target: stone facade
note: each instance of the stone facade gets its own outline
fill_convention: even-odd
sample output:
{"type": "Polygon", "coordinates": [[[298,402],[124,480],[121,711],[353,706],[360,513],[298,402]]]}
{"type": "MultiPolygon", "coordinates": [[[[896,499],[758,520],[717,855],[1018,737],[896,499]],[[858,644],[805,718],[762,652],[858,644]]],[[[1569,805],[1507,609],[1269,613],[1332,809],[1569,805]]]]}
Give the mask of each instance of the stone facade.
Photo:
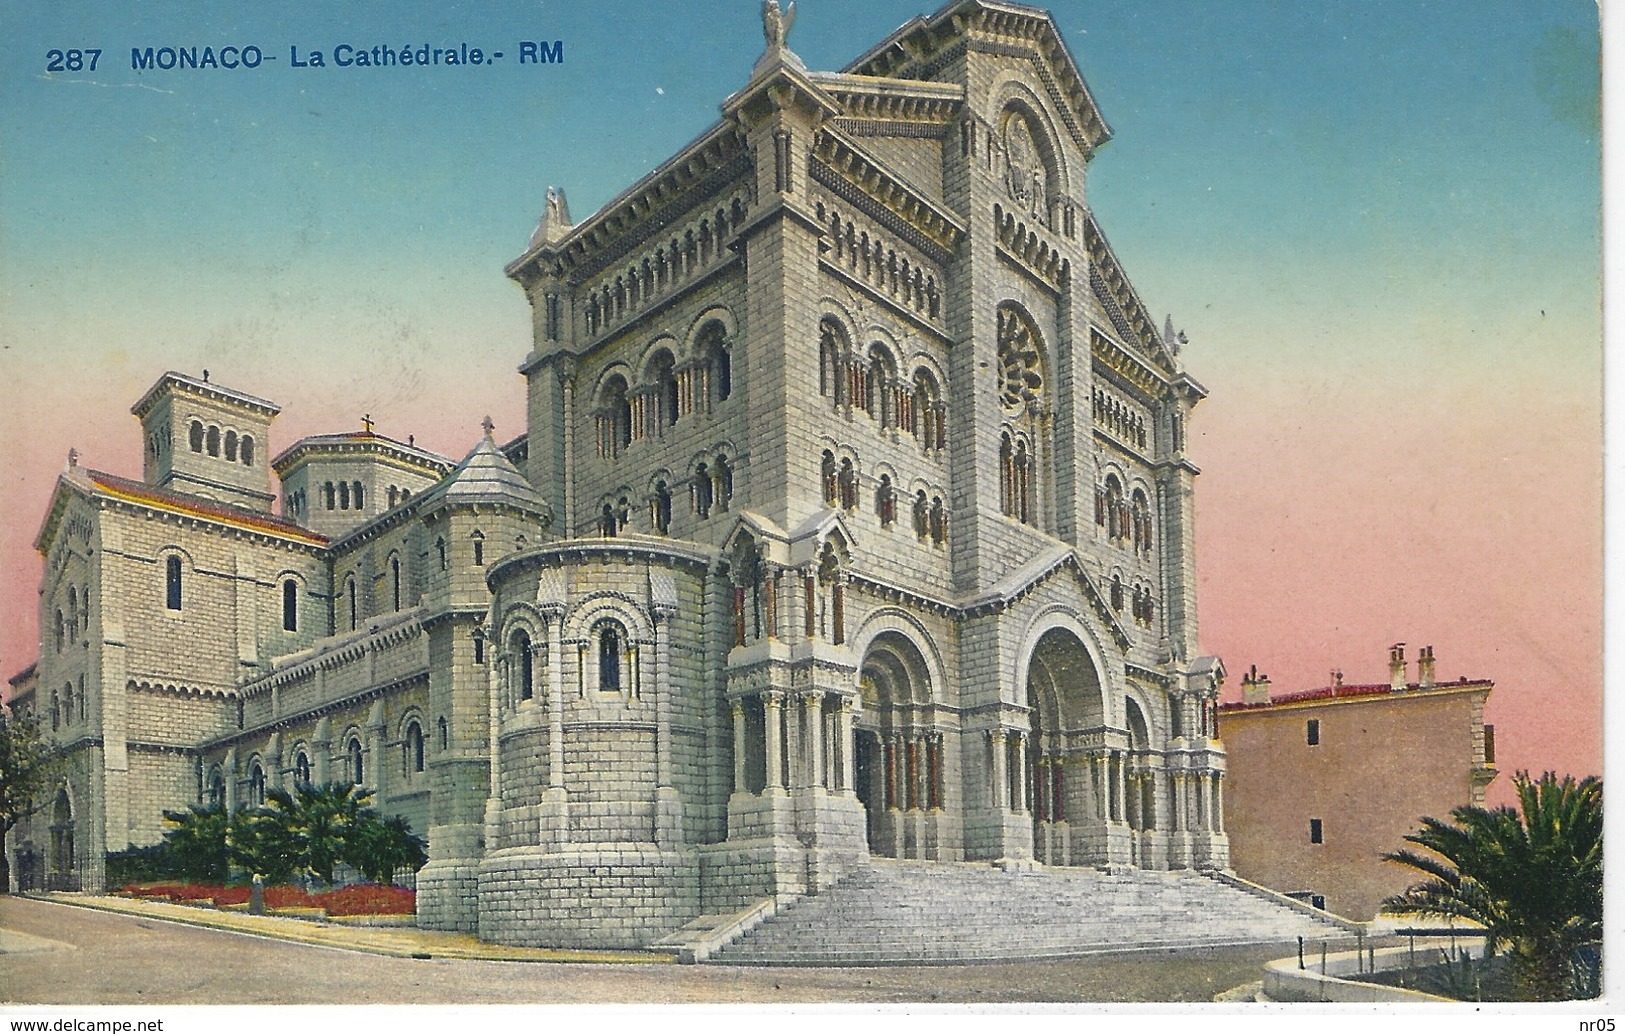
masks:
{"type": "Polygon", "coordinates": [[[579,225],[556,190],[527,251],[507,268],[533,305],[526,436],[500,448],[488,434],[460,465],[368,432],[305,439],[278,457],[280,517],[262,455],[274,405],[171,373],[139,404],[152,455],[142,484],[75,468],[64,475],[38,545],[48,561],[41,626],[75,629],[23,682],[25,707],[85,674],[83,776],[66,788],[78,834],[71,860],[44,853],[58,882],[100,883],[100,852],[157,839],[161,809],[214,798],[236,807],[298,778],[359,780],[429,837],[431,860],[418,877],[420,923],[522,945],[644,946],[695,918],[825,887],[873,855],[1051,865],[1226,868],[1222,751],[1214,728],[1221,665],[1198,655],[1188,417],[1205,390],[1182,369],[1171,323],[1158,330],[1085,203],[1085,167],[1110,134],[1050,15],[1024,7],[967,0],[904,26],[842,72],[810,72],[786,45],[768,4],[768,48],[714,127],[579,225]],[[211,478],[213,427],[253,434],[258,450],[211,478]]]}
{"type": "Polygon", "coordinates": [[[1416,872],[1381,860],[1382,854],[1404,848],[1403,837],[1418,830],[1423,815],[1446,819],[1454,807],[1484,804],[1485,789],[1495,776],[1494,727],[1483,723],[1484,705],[1494,685],[1488,680],[1435,681],[1432,647],[1423,648],[1416,682],[1407,682],[1403,644],[1391,649],[1389,684],[1331,686],[1272,697],[1268,678],[1250,672],[1243,680],[1245,699],[1221,707],[1221,724],[1231,763],[1226,788],[1232,861],[1237,874],[1355,920],[1375,917],[1384,898],[1401,893],[1420,878],[1416,872]]]}

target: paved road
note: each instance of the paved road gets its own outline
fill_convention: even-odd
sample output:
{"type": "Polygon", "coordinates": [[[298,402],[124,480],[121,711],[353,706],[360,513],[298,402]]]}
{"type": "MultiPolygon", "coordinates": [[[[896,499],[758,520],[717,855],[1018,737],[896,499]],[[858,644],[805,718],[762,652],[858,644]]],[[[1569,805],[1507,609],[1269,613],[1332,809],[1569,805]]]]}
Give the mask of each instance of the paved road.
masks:
{"type": "Polygon", "coordinates": [[[1038,963],[848,969],[699,966],[553,964],[399,959],[355,953],[105,913],[40,901],[0,897],[0,1000],[42,1004],[656,1003],[1206,1002],[1219,992],[1259,979],[1262,962],[1289,954],[1293,947],[1222,949],[1038,963]]]}

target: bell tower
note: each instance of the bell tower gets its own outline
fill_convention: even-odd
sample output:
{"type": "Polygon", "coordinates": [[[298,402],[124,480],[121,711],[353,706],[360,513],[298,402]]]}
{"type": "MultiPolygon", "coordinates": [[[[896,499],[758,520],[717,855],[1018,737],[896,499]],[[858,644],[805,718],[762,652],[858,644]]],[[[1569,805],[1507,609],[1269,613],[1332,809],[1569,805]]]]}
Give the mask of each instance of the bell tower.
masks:
{"type": "Polygon", "coordinates": [[[144,444],[144,479],[150,486],[247,509],[270,512],[275,497],[271,486],[268,444],[269,425],[281,408],[272,402],[209,382],[207,370],[201,380],[174,372],[165,373],[131,410],[142,421],[144,444]]]}

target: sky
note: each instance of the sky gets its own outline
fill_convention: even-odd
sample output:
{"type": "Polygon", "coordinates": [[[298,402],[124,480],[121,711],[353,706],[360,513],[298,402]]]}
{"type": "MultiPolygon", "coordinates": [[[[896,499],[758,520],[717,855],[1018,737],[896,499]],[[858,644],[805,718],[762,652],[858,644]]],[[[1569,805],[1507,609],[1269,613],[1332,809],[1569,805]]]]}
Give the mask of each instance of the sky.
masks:
{"type": "MultiPolygon", "coordinates": [[[[1602,772],[1602,374],[1598,12],[1581,0],[1389,0],[1315,4],[1269,0],[1057,0],[1050,7],[1114,135],[1089,168],[1088,200],[1149,309],[1186,331],[1183,362],[1211,393],[1193,419],[1201,643],[1230,670],[1229,696],[1253,664],[1281,691],[1323,686],[1335,668],[1350,682],[1386,682],[1388,645],[1435,646],[1440,678],[1490,678],[1501,770],[1602,772]]],[[[763,49],[756,0],[659,4],[530,2],[261,5],[193,0],[105,5],[0,3],[0,432],[0,669],[9,676],[36,657],[39,560],[31,545],[70,445],[94,468],[139,477],[141,435],[128,407],[167,369],[186,371],[281,403],[272,452],[308,434],[353,429],[370,413],[379,431],[461,458],[490,414],[502,439],[524,431],[520,361],[529,349],[529,307],[501,268],[524,250],[551,184],[563,187],[578,221],[710,126],[763,49]],[[493,64],[452,68],[334,68],[333,49],[465,44],[506,55],[493,64]],[[131,49],[259,46],[258,69],[132,70],[131,49]],[[51,50],[101,49],[97,69],[47,71],[51,50]],[[519,65],[524,40],[563,41],[563,63],[519,65]],[[328,66],[293,68],[291,50],[324,52],[328,66]]],[[[811,69],[838,69],[923,8],[920,0],[802,0],[788,41],[811,69]]]]}

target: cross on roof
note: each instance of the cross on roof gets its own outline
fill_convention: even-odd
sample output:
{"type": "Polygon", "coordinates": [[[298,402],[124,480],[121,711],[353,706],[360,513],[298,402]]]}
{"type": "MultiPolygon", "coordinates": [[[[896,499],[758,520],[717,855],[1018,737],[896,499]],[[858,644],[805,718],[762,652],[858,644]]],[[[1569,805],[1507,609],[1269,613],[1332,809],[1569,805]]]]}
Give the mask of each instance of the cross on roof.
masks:
{"type": "Polygon", "coordinates": [[[374,421],[370,416],[370,414],[364,414],[362,420],[364,431],[369,434],[373,432],[374,421]]]}

